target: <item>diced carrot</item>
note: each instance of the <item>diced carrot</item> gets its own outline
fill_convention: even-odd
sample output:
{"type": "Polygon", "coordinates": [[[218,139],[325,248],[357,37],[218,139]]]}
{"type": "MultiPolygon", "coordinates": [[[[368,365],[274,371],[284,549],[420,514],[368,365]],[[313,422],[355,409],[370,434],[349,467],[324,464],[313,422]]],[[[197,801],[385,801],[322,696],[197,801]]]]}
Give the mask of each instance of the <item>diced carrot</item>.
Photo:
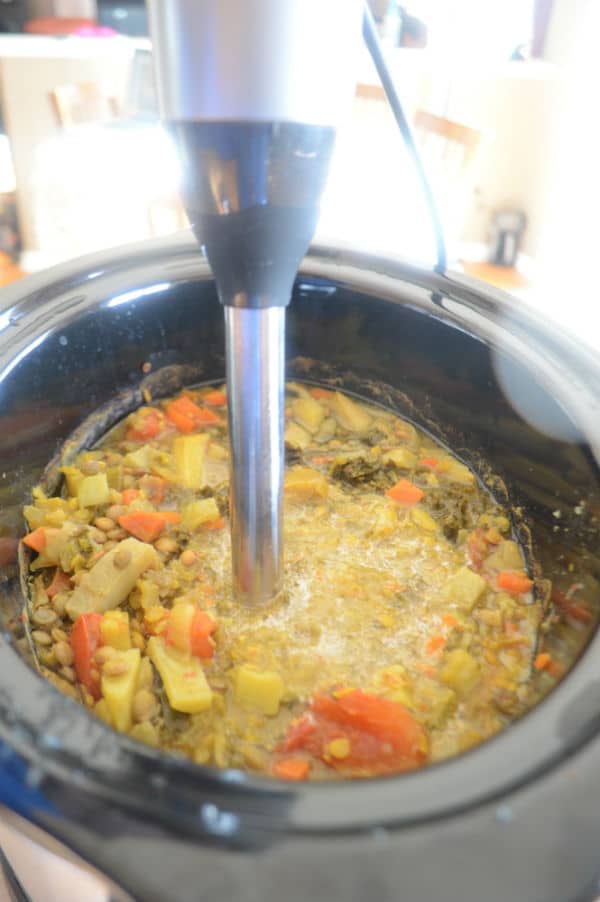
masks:
{"type": "Polygon", "coordinates": [[[224,528],[225,522],[223,517],[220,517],[214,520],[205,522],[206,523],[202,524],[204,529],[213,530],[218,530],[224,528]]]}
{"type": "Polygon", "coordinates": [[[203,398],[203,401],[211,406],[219,407],[226,406],[227,402],[227,397],[225,393],[217,390],[213,390],[205,395],[203,398]]]}
{"type": "Polygon", "coordinates": [[[530,591],[533,586],[533,581],[523,573],[516,571],[500,571],[497,577],[497,587],[511,594],[522,594],[530,591]]]}
{"type": "Polygon", "coordinates": [[[46,531],[44,527],[39,527],[22,538],[23,543],[30,548],[39,553],[43,551],[46,545],[46,531]]]}
{"type": "Polygon", "coordinates": [[[441,617],[443,625],[452,628],[456,628],[460,627],[460,623],[454,615],[450,614],[446,614],[441,617]]]}
{"type": "Polygon", "coordinates": [[[412,507],[423,499],[425,492],[406,479],[401,479],[385,493],[387,497],[406,507],[412,507]]]}
{"type": "Polygon", "coordinates": [[[99,676],[94,671],[98,672],[94,665],[94,656],[97,650],[103,643],[101,632],[102,614],[92,612],[79,615],[74,624],[70,636],[70,642],[74,657],[74,667],[78,680],[91,694],[96,700],[101,696],[101,690],[99,676]]]}
{"type": "Polygon", "coordinates": [[[131,424],[126,434],[126,439],[131,440],[146,441],[157,436],[162,430],[164,426],[164,415],[158,408],[145,408],[132,416],[131,420],[131,424]]]}
{"type": "Polygon", "coordinates": [[[168,419],[173,423],[180,432],[185,433],[192,433],[196,427],[196,425],[193,420],[181,413],[172,404],[168,406],[166,411],[168,419]]]}
{"type": "Polygon", "coordinates": [[[137,511],[125,514],[118,518],[119,525],[128,532],[143,542],[152,543],[158,538],[168,523],[176,523],[180,522],[180,515],[176,512],[163,512],[137,511]]]}
{"type": "Polygon", "coordinates": [[[187,396],[182,396],[169,404],[166,410],[167,417],[175,424],[178,430],[187,433],[191,432],[199,426],[221,423],[220,417],[211,410],[201,407],[196,404],[187,396]]]}
{"type": "Polygon", "coordinates": [[[313,458],[313,464],[318,466],[326,464],[331,462],[334,460],[333,456],[327,455],[329,456],[320,456],[313,458]]]}
{"type": "Polygon", "coordinates": [[[446,638],[441,635],[437,635],[430,638],[426,644],[426,653],[431,655],[442,649],[446,643],[446,638]]]}
{"type": "Polygon", "coordinates": [[[160,477],[151,475],[146,475],[141,478],[139,482],[141,490],[145,493],[149,501],[154,505],[158,506],[163,502],[166,485],[166,481],[160,477]]]}
{"type": "Polygon", "coordinates": [[[534,668],[537,670],[543,670],[547,668],[551,660],[551,656],[547,653],[544,652],[537,655],[534,662],[534,668]]]}
{"type": "Polygon", "coordinates": [[[310,765],[307,760],[299,758],[288,758],[277,761],[273,766],[273,774],[281,779],[299,781],[307,778],[310,770],[310,765]]]}
{"type": "Polygon", "coordinates": [[[122,505],[129,506],[133,501],[139,497],[140,493],[138,490],[132,489],[126,489],[122,491],[121,495],[122,505]]]}
{"type": "Polygon", "coordinates": [[[434,469],[438,467],[439,463],[438,459],[434,457],[430,457],[426,458],[423,458],[418,461],[419,466],[429,469],[434,469]]]}
{"type": "Polygon", "coordinates": [[[214,657],[214,643],[211,637],[217,626],[215,620],[203,611],[197,609],[191,622],[190,634],[191,640],[191,653],[197,657],[206,659],[214,657]]]}
{"type": "Polygon", "coordinates": [[[61,592],[69,589],[71,585],[71,581],[69,576],[63,572],[61,568],[57,566],[52,580],[47,589],[47,595],[51,598],[61,592]]]}
{"type": "Polygon", "coordinates": [[[317,400],[323,400],[331,398],[333,392],[319,387],[313,387],[309,389],[310,396],[317,400]]]}

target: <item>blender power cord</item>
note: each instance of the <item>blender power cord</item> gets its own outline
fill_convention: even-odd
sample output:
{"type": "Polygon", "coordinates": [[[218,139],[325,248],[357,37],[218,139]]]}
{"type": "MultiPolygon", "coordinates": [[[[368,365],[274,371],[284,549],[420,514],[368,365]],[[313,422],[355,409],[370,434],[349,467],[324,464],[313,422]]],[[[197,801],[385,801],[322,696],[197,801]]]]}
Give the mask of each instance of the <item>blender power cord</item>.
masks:
{"type": "Polygon", "coordinates": [[[419,179],[430,217],[436,249],[436,258],[435,271],[442,274],[447,270],[447,254],[442,225],[432,189],[420,156],[408,121],[405,114],[379,41],[374,19],[368,4],[365,4],[363,23],[363,37],[374,64],[389,105],[419,179]]]}

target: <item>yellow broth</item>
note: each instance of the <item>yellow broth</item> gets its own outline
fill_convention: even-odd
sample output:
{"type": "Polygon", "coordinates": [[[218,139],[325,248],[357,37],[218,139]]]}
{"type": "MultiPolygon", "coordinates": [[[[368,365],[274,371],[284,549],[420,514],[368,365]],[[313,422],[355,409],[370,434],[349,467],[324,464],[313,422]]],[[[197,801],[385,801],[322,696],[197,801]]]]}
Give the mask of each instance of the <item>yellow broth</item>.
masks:
{"type": "Polygon", "coordinates": [[[339,393],[290,382],[286,396],[285,587],[283,596],[266,609],[253,610],[237,605],[231,597],[226,399],[223,391],[204,387],[138,410],[115,428],[96,449],[82,452],[65,471],[63,496],[48,499],[39,488],[24,512],[31,531],[24,541],[37,553],[31,564],[32,634],[42,672],[60,688],[89,707],[112,726],[147,744],[188,755],[199,764],[241,768],[290,779],[362,777],[417,767],[449,757],[493,735],[525,709],[540,616],[520,548],[512,537],[509,518],[465,466],[427,435],[393,414],[339,393]]]}

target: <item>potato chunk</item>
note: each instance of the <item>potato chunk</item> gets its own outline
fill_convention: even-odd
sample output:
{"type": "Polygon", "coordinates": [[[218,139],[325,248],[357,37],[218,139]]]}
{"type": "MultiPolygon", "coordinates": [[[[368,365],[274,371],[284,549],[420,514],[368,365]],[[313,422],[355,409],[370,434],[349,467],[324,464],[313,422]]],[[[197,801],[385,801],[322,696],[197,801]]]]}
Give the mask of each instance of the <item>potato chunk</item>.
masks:
{"type": "Polygon", "coordinates": [[[92,507],[107,504],[110,498],[110,489],[108,483],[107,477],[105,473],[97,473],[97,474],[85,477],[81,479],[77,486],[77,498],[81,507],[92,507]]]}
{"type": "Polygon", "coordinates": [[[292,402],[292,414],[297,423],[310,433],[315,434],[318,430],[326,415],[325,409],[318,401],[310,397],[299,398],[292,402]]]}
{"type": "Polygon", "coordinates": [[[289,494],[307,498],[316,496],[322,498],[327,497],[329,488],[327,480],[325,476],[317,471],[307,467],[297,467],[287,472],[284,479],[284,489],[289,494]]]}
{"type": "Polygon", "coordinates": [[[284,441],[289,446],[303,451],[310,443],[311,439],[309,433],[301,426],[295,422],[290,422],[286,427],[284,434],[284,441]]]}
{"type": "Polygon", "coordinates": [[[401,469],[413,469],[417,463],[417,455],[407,448],[403,447],[392,449],[382,455],[382,463],[387,466],[394,466],[401,469]]]}
{"type": "Polygon", "coordinates": [[[221,514],[214,498],[208,498],[192,502],[182,508],[182,526],[185,531],[193,531],[205,523],[217,520],[221,514]]]}
{"type": "Polygon", "coordinates": [[[179,482],[185,488],[196,490],[203,488],[206,482],[205,473],[205,460],[207,448],[210,438],[208,434],[179,435],[173,443],[173,451],[179,482]]]}
{"type": "Polygon", "coordinates": [[[120,542],[102,557],[83,578],[70,597],[65,607],[70,618],[74,621],[80,614],[94,611],[100,613],[119,606],[127,597],[134,587],[136,582],[143,573],[158,562],[158,557],[154,547],[130,537],[120,542]]]}
{"type": "Polygon", "coordinates": [[[485,566],[493,569],[504,570],[521,570],[524,565],[523,557],[520,549],[517,543],[511,540],[507,540],[500,543],[496,550],[489,555],[486,560],[485,566]]]}
{"type": "Polygon", "coordinates": [[[441,672],[441,678],[443,682],[460,694],[466,694],[473,688],[479,679],[480,671],[479,664],[471,654],[463,649],[458,648],[449,652],[446,657],[446,662],[441,672]]]}
{"type": "Polygon", "coordinates": [[[443,585],[441,593],[443,600],[456,603],[462,610],[471,611],[483,593],[487,586],[486,580],[466,566],[464,566],[443,585]]]}
{"type": "Polygon", "coordinates": [[[124,672],[113,675],[107,675],[103,673],[101,683],[102,695],[109,713],[111,722],[116,729],[125,732],[132,727],[132,705],[137,683],[141,660],[139,649],[128,649],[111,658],[111,662],[120,663],[126,668],[124,672]]]}
{"type": "Polygon", "coordinates": [[[121,651],[126,651],[131,647],[129,621],[129,616],[126,611],[116,610],[110,610],[105,613],[100,629],[104,644],[121,651]]]}
{"type": "Polygon", "coordinates": [[[349,431],[359,433],[366,433],[372,424],[372,417],[360,405],[349,397],[336,391],[331,400],[331,410],[336,419],[341,426],[349,431]]]}
{"type": "Polygon", "coordinates": [[[260,672],[247,665],[239,666],[234,675],[234,696],[236,703],[246,710],[252,711],[257,710],[266,715],[274,716],[278,713],[281,700],[284,693],[284,684],[279,674],[273,671],[260,672]]]}
{"type": "Polygon", "coordinates": [[[175,710],[184,713],[198,713],[209,708],[212,703],[212,691],[208,684],[200,662],[191,655],[180,652],[173,648],[167,648],[162,637],[152,637],[148,643],[148,653],[152,662],[160,674],[170,706],[175,710]]]}

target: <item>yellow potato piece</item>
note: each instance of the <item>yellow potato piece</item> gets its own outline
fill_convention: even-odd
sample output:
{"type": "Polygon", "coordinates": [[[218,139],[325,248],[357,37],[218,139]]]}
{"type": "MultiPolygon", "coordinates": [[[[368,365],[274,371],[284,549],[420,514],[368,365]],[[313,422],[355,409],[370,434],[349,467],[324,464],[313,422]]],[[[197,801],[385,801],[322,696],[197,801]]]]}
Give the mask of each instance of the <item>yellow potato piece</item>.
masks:
{"type": "Polygon", "coordinates": [[[284,489],[288,494],[305,497],[327,497],[329,488],[327,480],[325,476],[317,471],[307,467],[297,467],[287,472],[284,479],[284,489]]]}
{"type": "Polygon", "coordinates": [[[129,623],[129,616],[127,612],[118,610],[106,611],[100,628],[102,637],[104,644],[121,651],[126,651],[131,647],[129,623]]]}
{"type": "Polygon", "coordinates": [[[442,670],[440,675],[443,682],[459,693],[464,695],[473,689],[479,678],[480,672],[479,664],[471,654],[465,650],[458,648],[447,653],[445,665],[442,670]]]}
{"type": "Polygon", "coordinates": [[[108,503],[110,499],[110,489],[108,483],[107,477],[105,473],[98,473],[91,476],[83,477],[77,486],[77,498],[81,507],[93,507],[103,505],[108,503]]]}
{"type": "Polygon", "coordinates": [[[441,593],[443,600],[454,603],[464,610],[471,611],[487,587],[486,581],[478,574],[464,566],[443,585],[441,593]]]}
{"type": "Polygon", "coordinates": [[[406,447],[392,449],[382,455],[382,461],[384,465],[392,465],[402,469],[413,469],[417,463],[417,455],[415,454],[406,447]]]}
{"type": "Polygon", "coordinates": [[[205,471],[205,460],[207,448],[210,438],[208,434],[194,434],[177,437],[173,444],[173,453],[179,482],[185,488],[196,490],[203,488],[206,482],[205,471]]]}
{"type": "Polygon", "coordinates": [[[167,647],[161,637],[152,637],[149,641],[147,646],[150,659],[160,674],[169,703],[173,709],[180,712],[193,714],[201,712],[209,708],[212,702],[212,691],[208,684],[200,662],[192,656],[167,647]]]}
{"type": "Polygon", "coordinates": [[[234,675],[234,696],[236,703],[246,710],[257,710],[266,715],[273,716],[278,713],[281,700],[284,693],[284,684],[279,674],[273,671],[258,671],[247,665],[239,666],[234,675]]]}
{"type": "Polygon", "coordinates": [[[192,502],[184,506],[181,511],[182,517],[182,529],[189,531],[194,531],[204,523],[216,520],[220,517],[220,511],[214,498],[208,498],[192,502]]]}
{"type": "Polygon", "coordinates": [[[152,546],[131,537],[120,542],[103,556],[83,578],[71,595],[66,606],[67,613],[74,621],[80,614],[94,611],[100,613],[117,607],[125,600],[134,587],[140,576],[149,568],[155,566],[158,560],[158,555],[152,546]],[[116,555],[121,554],[120,562],[123,558],[125,552],[129,554],[129,562],[122,568],[115,564],[116,555]]]}
{"type": "Polygon", "coordinates": [[[141,660],[140,652],[137,648],[122,652],[110,659],[111,663],[115,661],[121,661],[127,665],[126,672],[113,676],[102,675],[101,684],[102,695],[109,713],[112,725],[118,730],[125,732],[132,727],[132,707],[133,699],[136,689],[141,660]]]}
{"type": "Polygon", "coordinates": [[[313,434],[317,432],[326,415],[325,409],[318,401],[311,397],[299,398],[292,402],[292,414],[297,423],[309,432],[313,434]]]}

